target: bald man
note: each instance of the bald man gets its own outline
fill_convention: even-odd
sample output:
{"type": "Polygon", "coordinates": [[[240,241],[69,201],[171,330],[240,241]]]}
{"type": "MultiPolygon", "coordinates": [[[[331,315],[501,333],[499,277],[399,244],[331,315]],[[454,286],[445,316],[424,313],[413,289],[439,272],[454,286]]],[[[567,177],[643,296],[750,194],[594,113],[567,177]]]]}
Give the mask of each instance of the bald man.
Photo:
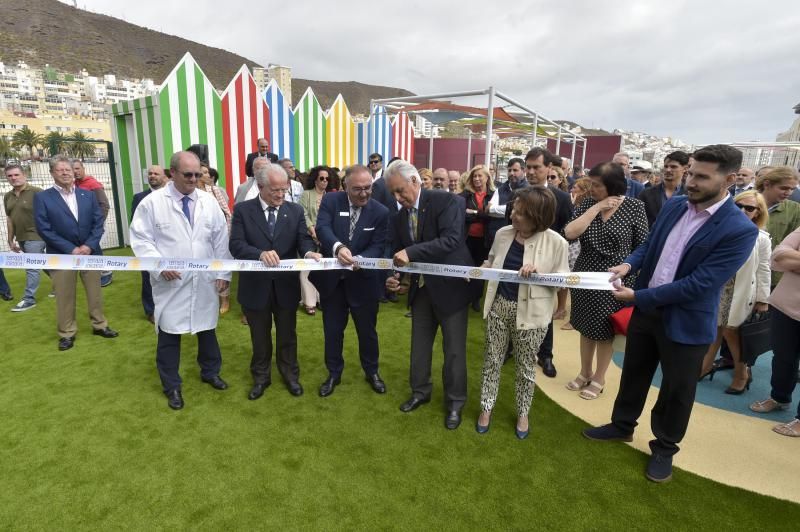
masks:
{"type": "Polygon", "coordinates": [[[248,154],[245,164],[245,170],[246,176],[252,178],[254,174],[253,161],[257,158],[267,158],[272,163],[278,163],[278,156],[275,154],[269,151],[269,141],[265,138],[259,138],[257,141],[258,151],[248,154]]]}
{"type": "Polygon", "coordinates": [[[454,170],[450,170],[447,174],[448,174],[448,188],[449,192],[454,193],[459,193],[458,187],[461,175],[458,171],[454,170]]]}
{"type": "Polygon", "coordinates": [[[447,169],[443,168],[438,168],[433,171],[432,178],[432,188],[437,189],[444,190],[448,190],[448,173],[447,169]]]}
{"type": "MultiPolygon", "coordinates": [[[[148,168],[147,173],[149,188],[140,192],[136,193],[133,197],[131,205],[131,216],[132,218],[140,202],[153,191],[162,188],[168,181],[163,168],[158,165],[153,165],[148,168]]],[[[141,287],[141,298],[144,311],[146,317],[152,324],[154,320],[154,305],[150,280],[149,272],[142,270],[141,275],[142,280],[141,287]]]]}

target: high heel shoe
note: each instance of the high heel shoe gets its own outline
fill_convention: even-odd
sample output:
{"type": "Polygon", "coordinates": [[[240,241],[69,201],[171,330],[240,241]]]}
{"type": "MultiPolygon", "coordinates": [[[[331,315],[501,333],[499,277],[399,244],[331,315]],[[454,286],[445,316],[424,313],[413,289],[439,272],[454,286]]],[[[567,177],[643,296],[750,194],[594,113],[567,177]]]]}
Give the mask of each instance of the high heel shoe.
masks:
{"type": "Polygon", "coordinates": [[[713,368],[704,373],[699,377],[698,382],[704,381],[703,380],[707,377],[708,377],[710,382],[713,381],[714,375],[716,373],[717,369],[716,367],[711,367],[713,368]]]}
{"type": "Polygon", "coordinates": [[[747,368],[748,377],[743,388],[739,389],[732,387],[734,386],[730,386],[723,392],[730,395],[742,395],[745,391],[749,391],[750,385],[753,379],[752,374],[749,367],[747,368]]]}

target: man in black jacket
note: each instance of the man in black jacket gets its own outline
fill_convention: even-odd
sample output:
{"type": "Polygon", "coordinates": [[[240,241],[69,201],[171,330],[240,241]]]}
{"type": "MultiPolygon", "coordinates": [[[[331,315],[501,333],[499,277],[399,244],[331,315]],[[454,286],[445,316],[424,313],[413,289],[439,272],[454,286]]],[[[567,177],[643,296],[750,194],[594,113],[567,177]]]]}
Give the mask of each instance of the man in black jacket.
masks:
{"type": "MultiPolygon", "coordinates": [[[[439,325],[442,329],[444,358],[443,379],[446,411],[445,426],[452,430],[461,424],[461,412],[467,396],[466,341],[469,302],[472,298],[473,284],[462,278],[413,274],[409,291],[409,300],[412,310],[412,329],[410,371],[411,398],[400,406],[401,411],[409,412],[430,401],[432,388],[431,377],[431,364],[433,344],[439,325]]],[[[416,169],[404,160],[389,165],[384,175],[389,190],[402,207],[392,221],[390,232],[393,242],[394,264],[401,267],[413,262],[461,265],[472,265],[472,259],[465,243],[463,230],[465,213],[464,203],[454,195],[444,191],[421,189],[421,180],[416,169]]],[[[399,287],[398,274],[387,278],[386,287],[395,292],[399,287]]]]}
{"type": "MultiPolygon", "coordinates": [[[[296,311],[300,295],[299,272],[251,272],[241,271],[237,298],[248,320],[253,350],[251,368],[254,384],[248,396],[251,400],[259,399],[271,382],[271,362],[272,354],[271,325],[274,317],[276,332],[276,355],[278,368],[290,393],[295,396],[302,395],[303,389],[299,382],[299,368],[297,360],[296,311]]],[[[322,256],[314,251],[314,243],[308,232],[302,206],[284,201],[284,196],[289,186],[288,176],[281,166],[270,163],[267,167],[259,169],[255,177],[260,196],[241,203],[236,207],[232,221],[229,249],[235,259],[258,260],[269,266],[277,266],[281,260],[301,257],[319,260],[322,256]]]]}
{"type": "Polygon", "coordinates": [[[683,176],[688,169],[689,163],[689,154],[682,151],[676,151],[669,154],[665,157],[664,162],[662,182],[658,185],[647,188],[637,197],[644,203],[649,226],[652,227],[658,214],[666,201],[667,201],[674,195],[681,195],[685,194],[682,184],[683,176]]]}
{"type": "Polygon", "coordinates": [[[269,152],[269,141],[264,138],[259,138],[257,142],[258,144],[258,151],[248,154],[245,164],[246,177],[254,177],[253,168],[253,161],[259,157],[266,157],[272,163],[278,163],[278,158],[276,154],[269,152]]]}

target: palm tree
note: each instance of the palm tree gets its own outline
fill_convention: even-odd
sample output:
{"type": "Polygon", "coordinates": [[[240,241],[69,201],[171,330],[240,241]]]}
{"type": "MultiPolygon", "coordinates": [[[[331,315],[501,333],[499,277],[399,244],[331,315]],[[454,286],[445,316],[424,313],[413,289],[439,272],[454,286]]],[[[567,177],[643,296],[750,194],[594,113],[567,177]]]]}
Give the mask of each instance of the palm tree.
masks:
{"type": "Polygon", "coordinates": [[[44,137],[44,143],[47,148],[48,152],[51,157],[65,153],[68,146],[68,140],[64,134],[54,131],[44,137]]]}
{"type": "Polygon", "coordinates": [[[2,166],[5,166],[7,160],[12,158],[16,158],[17,154],[15,150],[13,149],[11,144],[7,138],[0,136],[0,162],[2,162],[2,166]]]}
{"type": "Polygon", "coordinates": [[[12,146],[15,148],[27,148],[28,152],[32,158],[34,154],[33,150],[36,147],[42,145],[44,138],[39,134],[30,129],[26,125],[22,129],[15,132],[12,138],[12,146]]]}
{"type": "Polygon", "coordinates": [[[95,152],[95,147],[86,135],[79,131],[73,134],[72,136],[67,138],[69,145],[69,149],[72,155],[77,158],[84,159],[85,157],[92,156],[95,152]]]}

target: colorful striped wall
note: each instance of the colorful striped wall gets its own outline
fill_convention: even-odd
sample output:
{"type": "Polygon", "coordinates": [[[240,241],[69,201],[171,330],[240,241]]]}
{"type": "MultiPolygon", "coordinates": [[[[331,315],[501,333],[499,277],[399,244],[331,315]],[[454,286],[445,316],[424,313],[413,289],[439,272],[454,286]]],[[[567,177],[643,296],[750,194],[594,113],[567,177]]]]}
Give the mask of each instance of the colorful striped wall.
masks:
{"type": "Polygon", "coordinates": [[[327,119],[324,112],[311,88],[309,87],[294,109],[294,126],[293,161],[298,171],[305,172],[314,167],[323,164],[328,164],[326,139],[327,119]]]}
{"type": "Polygon", "coordinates": [[[413,161],[414,153],[414,127],[406,112],[400,112],[394,119],[392,132],[393,138],[393,155],[401,158],[409,162],[413,161]]]}
{"type": "Polygon", "coordinates": [[[281,158],[289,158],[294,161],[293,147],[294,137],[294,113],[288,103],[282,92],[273,79],[264,90],[264,99],[270,111],[269,132],[270,130],[270,143],[271,151],[277,154],[281,158]]]}
{"type": "Polygon", "coordinates": [[[383,157],[384,161],[388,161],[393,155],[392,128],[391,119],[385,107],[379,105],[374,107],[371,115],[367,123],[368,149],[367,157],[371,153],[380,153],[383,157]]]}
{"type": "Polygon", "coordinates": [[[327,159],[330,166],[342,168],[359,162],[358,154],[357,129],[356,125],[343,98],[340,93],[327,113],[327,159]]]}

